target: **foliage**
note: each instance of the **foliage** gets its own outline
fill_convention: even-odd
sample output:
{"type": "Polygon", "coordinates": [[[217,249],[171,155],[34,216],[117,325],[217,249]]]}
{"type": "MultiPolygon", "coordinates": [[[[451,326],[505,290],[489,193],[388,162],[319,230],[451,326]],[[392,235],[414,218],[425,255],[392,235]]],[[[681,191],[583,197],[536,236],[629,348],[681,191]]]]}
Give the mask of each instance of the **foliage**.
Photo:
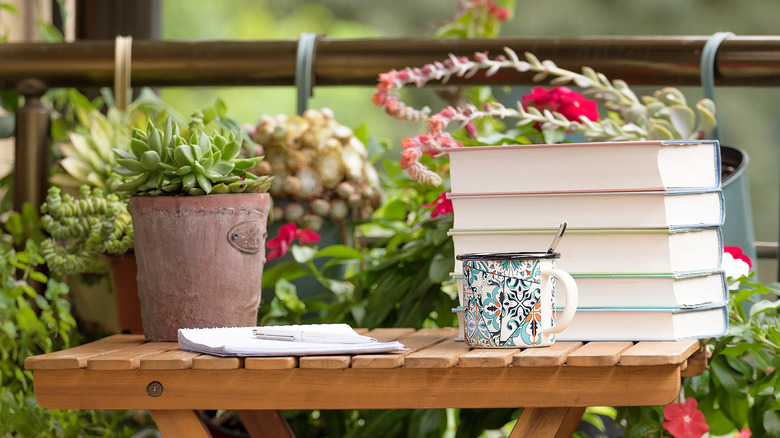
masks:
{"type": "Polygon", "coordinates": [[[532,143],[557,143],[563,141],[567,134],[584,134],[589,141],[659,140],[701,138],[715,127],[715,105],[710,99],[703,99],[695,105],[696,111],[688,106],[684,95],[675,88],[664,88],[640,100],[623,80],[612,81],[588,67],[582,67],[582,75],[560,68],[551,60],[541,61],[528,51],[522,61],[511,48],[504,47],[505,54],[490,59],[486,53],[476,53],[473,60],[452,55],[447,60],[426,65],[420,68],[409,68],[380,74],[376,92],[372,98],[374,105],[384,106],[387,113],[397,119],[415,121],[428,119],[428,132],[402,141],[404,152],[403,164],[412,176],[422,182],[438,185],[443,181],[441,176],[420,163],[419,159],[425,154],[438,155],[447,147],[463,146],[444,130],[452,122],[458,122],[472,137],[477,134],[471,121],[487,118],[517,119],[518,130],[495,136],[485,143],[478,141],[473,144],[532,143]],[[448,107],[433,115],[428,107],[419,110],[405,105],[396,89],[412,83],[419,87],[432,80],[440,80],[445,84],[452,75],[468,78],[483,70],[486,77],[507,68],[522,72],[532,72],[534,81],[542,81],[552,75],[551,86],[571,92],[565,85],[571,83],[583,89],[584,95],[602,104],[607,111],[607,115],[599,120],[593,120],[581,113],[567,116],[559,112],[558,106],[548,105],[549,100],[524,100],[516,109],[508,108],[497,102],[486,103],[481,108],[469,103],[448,107]]]}
{"type": "Polygon", "coordinates": [[[730,300],[730,327],[727,335],[709,342],[708,348],[711,352],[708,368],[702,375],[685,380],[685,394],[697,399],[713,435],[721,435],[748,427],[756,437],[780,436],[780,370],[780,320],[780,302],[777,298],[777,291],[742,277],[738,281],[740,288],[732,292],[730,300]]]}
{"type": "MultiPolygon", "coordinates": [[[[780,436],[780,401],[780,375],[777,369],[780,365],[780,336],[778,291],[751,281],[745,276],[731,282],[740,287],[732,290],[729,305],[729,333],[721,338],[709,340],[706,345],[709,356],[709,366],[701,375],[683,379],[683,397],[695,398],[713,436],[721,436],[748,429],[755,438],[780,436]]],[[[626,426],[626,437],[648,437],[661,436],[664,432],[664,418],[662,406],[648,407],[626,407],[618,409],[616,419],[626,426]]]]}
{"type": "Polygon", "coordinates": [[[45,202],[41,207],[41,211],[44,215],[41,220],[44,228],[52,237],[44,241],[41,246],[41,251],[50,269],[63,274],[76,274],[91,271],[102,254],[121,255],[133,248],[133,229],[131,216],[127,209],[127,202],[112,193],[105,195],[101,189],[92,189],[85,185],[79,190],[83,198],[75,199],[68,194],[61,195],[61,188],[54,186],[50,188],[45,202]]]}
{"type": "MultiPolygon", "coordinates": [[[[71,347],[75,334],[75,322],[70,313],[70,304],[67,299],[68,287],[63,283],[49,278],[38,270],[44,262],[34,238],[26,238],[24,234],[40,234],[14,226],[7,227],[12,236],[4,235],[0,243],[0,337],[0,436],[78,437],[88,434],[94,436],[130,436],[131,432],[120,416],[102,411],[78,411],[45,409],[37,405],[33,393],[33,372],[24,369],[24,361],[28,357],[71,347]],[[23,249],[15,250],[11,242],[21,243],[23,249]]],[[[20,213],[12,213],[9,224],[21,220],[20,213]]],[[[25,216],[30,217],[35,210],[29,205],[25,207],[25,216]]]]}
{"type": "Polygon", "coordinates": [[[240,158],[239,154],[241,145],[234,132],[230,131],[226,137],[217,132],[210,136],[194,125],[188,140],[183,139],[178,125],[169,118],[164,131],[156,128],[150,119],[146,131],[134,128],[130,145],[130,152],[115,147],[119,167],[113,169],[121,176],[134,178],[116,187],[117,191],[132,195],[144,195],[153,196],[182,194],[191,195],[266,192],[270,186],[273,177],[258,177],[246,171],[258,163],[263,157],[240,158]]]}
{"type": "Polygon", "coordinates": [[[124,110],[120,110],[113,106],[113,98],[109,89],[103,89],[101,97],[91,101],[75,89],[64,89],[52,94],[52,104],[58,111],[54,113],[51,130],[55,152],[60,158],[57,163],[65,172],[56,172],[50,181],[64,188],[74,189],[86,184],[110,193],[121,183],[121,176],[116,174],[113,169],[117,165],[113,148],[129,151],[131,131],[133,127],[141,128],[145,127],[147,120],[168,116],[180,118],[175,112],[149,89],[144,88],[136,99],[124,110]],[[106,107],[106,115],[102,111],[106,107]]]}

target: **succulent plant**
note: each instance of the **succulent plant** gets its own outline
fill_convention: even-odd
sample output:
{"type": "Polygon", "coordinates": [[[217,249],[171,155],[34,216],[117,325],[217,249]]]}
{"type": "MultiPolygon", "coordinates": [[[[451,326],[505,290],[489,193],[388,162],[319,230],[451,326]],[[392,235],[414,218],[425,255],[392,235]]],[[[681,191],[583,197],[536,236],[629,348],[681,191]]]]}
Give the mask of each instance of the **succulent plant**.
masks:
{"type": "Polygon", "coordinates": [[[42,255],[50,269],[66,274],[74,274],[91,271],[95,266],[98,257],[104,254],[120,255],[133,248],[133,230],[131,217],[127,209],[127,203],[115,194],[104,194],[104,190],[83,185],[79,190],[83,198],[77,199],[68,194],[62,194],[59,187],[54,186],[49,189],[46,200],[41,207],[42,216],[41,221],[43,228],[52,236],[41,244],[42,255]]]}
{"type": "Polygon", "coordinates": [[[163,132],[150,121],[145,132],[137,128],[133,130],[129,151],[114,149],[119,167],[113,170],[122,176],[132,178],[115,189],[133,195],[148,195],[152,196],[185,194],[192,195],[266,192],[269,188],[273,177],[269,176],[258,177],[247,170],[262,160],[261,156],[246,158],[239,157],[241,146],[232,131],[226,137],[217,132],[210,136],[201,131],[194,130],[186,141],[180,134],[179,127],[169,119],[163,132]]]}
{"type": "Polygon", "coordinates": [[[330,109],[325,108],[320,110],[308,109],[302,116],[294,115],[262,116],[256,125],[247,129],[252,139],[258,146],[256,153],[265,155],[266,159],[250,170],[260,175],[270,175],[275,177],[269,191],[275,201],[284,201],[285,207],[275,219],[304,225],[304,221],[316,228],[323,221],[315,220],[312,216],[340,221],[348,217],[359,219],[367,218],[383,201],[377,172],[369,160],[367,149],[350,128],[338,123],[330,109]],[[301,208],[288,206],[292,204],[301,204],[301,208]]]}
{"type": "Polygon", "coordinates": [[[144,88],[136,100],[129,105],[124,112],[110,105],[105,115],[100,111],[100,106],[90,101],[75,89],[64,90],[61,97],[63,101],[60,111],[52,122],[52,135],[55,139],[54,149],[56,154],[60,156],[58,163],[64,172],[55,173],[51,179],[52,183],[75,191],[83,184],[102,189],[109,194],[122,180],[121,176],[116,174],[113,169],[117,165],[113,148],[129,150],[132,126],[144,124],[146,120],[160,114],[172,114],[173,110],[149,89],[144,88]]]}

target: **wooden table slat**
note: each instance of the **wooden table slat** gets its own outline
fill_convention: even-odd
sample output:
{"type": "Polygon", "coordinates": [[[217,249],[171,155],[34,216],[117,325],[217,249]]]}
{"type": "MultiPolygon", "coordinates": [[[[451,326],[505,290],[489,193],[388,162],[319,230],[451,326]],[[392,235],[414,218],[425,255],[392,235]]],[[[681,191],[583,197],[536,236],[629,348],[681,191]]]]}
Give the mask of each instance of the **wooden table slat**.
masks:
{"type": "Polygon", "coordinates": [[[30,370],[45,369],[72,369],[85,368],[89,358],[120,350],[144,343],[144,335],[133,335],[123,334],[110,336],[91,343],[85,344],[68,349],[39,356],[29,357],[25,359],[25,368],[30,370]]]}
{"type": "Polygon", "coordinates": [[[443,331],[440,329],[422,329],[417,331],[411,331],[409,334],[397,339],[409,350],[401,353],[389,353],[357,355],[352,358],[352,368],[396,368],[404,366],[405,357],[412,353],[423,349],[457,335],[457,331],[443,331]]]}
{"type": "Polygon", "coordinates": [[[215,370],[238,369],[244,367],[244,358],[236,357],[223,357],[204,354],[193,358],[191,368],[194,369],[208,369],[215,370]]]}
{"type": "Polygon", "coordinates": [[[178,349],[168,351],[155,355],[141,358],[140,363],[140,369],[151,370],[170,370],[191,369],[193,358],[200,356],[200,353],[191,352],[178,349]]]}
{"type": "Polygon", "coordinates": [[[460,356],[469,352],[470,349],[465,342],[454,341],[454,335],[458,332],[454,330],[453,336],[443,341],[432,346],[410,354],[405,357],[404,368],[448,368],[456,365],[460,356]]]}
{"type": "Polygon", "coordinates": [[[569,354],[579,348],[583,346],[583,342],[556,342],[548,347],[541,347],[527,348],[515,355],[512,362],[514,366],[534,367],[557,366],[563,365],[566,361],[569,354]]]}
{"type": "Polygon", "coordinates": [[[158,343],[148,343],[136,345],[131,347],[87,359],[87,369],[98,370],[121,370],[138,369],[142,358],[180,348],[177,342],[160,342],[158,343]]]}
{"type": "Polygon", "coordinates": [[[402,337],[411,334],[416,331],[412,328],[376,328],[365,334],[381,342],[389,342],[398,340],[402,337]]]}
{"type": "Polygon", "coordinates": [[[249,357],[245,358],[244,365],[245,369],[289,369],[298,367],[298,357],[287,356],[283,357],[249,357]]]}
{"type": "Polygon", "coordinates": [[[304,356],[299,359],[299,368],[318,369],[344,369],[349,368],[352,360],[352,355],[335,355],[333,356],[304,356]]]}
{"type": "Polygon", "coordinates": [[[655,365],[679,364],[684,361],[699,349],[699,340],[683,340],[685,341],[667,342],[658,342],[644,341],[638,343],[624,352],[621,357],[620,362],[621,365],[630,366],[655,365]]]}
{"type": "Polygon", "coordinates": [[[570,366],[579,366],[583,367],[592,366],[612,366],[617,364],[620,360],[622,353],[633,346],[633,342],[625,341],[627,342],[591,342],[586,344],[582,347],[568,354],[567,363],[570,366]]]}
{"type": "Polygon", "coordinates": [[[498,348],[494,349],[478,348],[472,350],[458,358],[458,365],[461,367],[505,367],[512,363],[514,356],[520,352],[520,349],[514,348],[498,348]]]}

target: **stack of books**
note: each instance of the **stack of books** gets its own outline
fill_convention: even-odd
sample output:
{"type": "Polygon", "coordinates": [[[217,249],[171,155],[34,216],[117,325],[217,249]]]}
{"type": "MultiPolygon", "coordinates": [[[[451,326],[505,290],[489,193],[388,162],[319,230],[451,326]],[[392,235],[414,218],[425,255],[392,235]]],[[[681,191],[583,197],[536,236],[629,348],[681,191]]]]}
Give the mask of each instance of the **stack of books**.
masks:
{"type": "MultiPolygon", "coordinates": [[[[725,214],[721,189],[720,150],[717,142],[687,140],[449,148],[454,225],[451,231],[456,255],[477,252],[545,252],[562,221],[569,225],[556,251],[562,253],[555,266],[571,273],[579,287],[579,301],[576,315],[568,328],[557,336],[557,340],[672,340],[723,336],[728,324],[728,289],[722,267],[722,226],[725,214]]],[[[460,262],[456,260],[455,278],[460,292],[464,288],[460,262]]],[[[561,297],[557,297],[556,308],[562,308],[561,297]]]]}

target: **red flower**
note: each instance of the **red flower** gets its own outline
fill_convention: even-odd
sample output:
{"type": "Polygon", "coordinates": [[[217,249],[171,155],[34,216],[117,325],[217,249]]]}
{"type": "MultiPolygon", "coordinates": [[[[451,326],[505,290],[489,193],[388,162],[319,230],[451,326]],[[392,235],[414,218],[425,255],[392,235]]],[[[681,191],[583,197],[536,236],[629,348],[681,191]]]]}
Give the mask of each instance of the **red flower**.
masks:
{"type": "Polygon", "coordinates": [[[676,438],[701,438],[709,429],[703,413],[697,409],[697,402],[694,398],[690,397],[683,403],[672,403],[665,406],[663,411],[665,419],[662,426],[676,438]]]}
{"type": "Polygon", "coordinates": [[[752,261],[748,256],[744,254],[741,248],[737,246],[724,246],[724,252],[731,254],[735,260],[741,260],[747,263],[748,267],[752,270],[752,261]]]}
{"type": "Polygon", "coordinates": [[[442,192],[436,200],[429,204],[424,204],[423,207],[427,209],[428,208],[433,208],[431,215],[432,218],[440,215],[452,213],[453,211],[452,201],[446,197],[447,192],[442,192]]]}
{"type": "Polygon", "coordinates": [[[588,100],[582,95],[566,87],[558,86],[548,90],[542,87],[535,87],[530,94],[522,96],[522,104],[525,109],[532,106],[540,110],[546,109],[557,112],[565,116],[568,120],[579,122],[580,116],[584,116],[593,121],[599,120],[599,116],[596,102],[592,100],[588,100]]]}
{"type": "Polygon", "coordinates": [[[268,240],[267,247],[272,249],[267,255],[267,260],[269,261],[285,255],[289,247],[296,239],[305,244],[312,243],[316,243],[320,242],[321,237],[315,232],[308,228],[298,229],[295,223],[291,222],[280,227],[278,233],[277,237],[268,240]]]}

